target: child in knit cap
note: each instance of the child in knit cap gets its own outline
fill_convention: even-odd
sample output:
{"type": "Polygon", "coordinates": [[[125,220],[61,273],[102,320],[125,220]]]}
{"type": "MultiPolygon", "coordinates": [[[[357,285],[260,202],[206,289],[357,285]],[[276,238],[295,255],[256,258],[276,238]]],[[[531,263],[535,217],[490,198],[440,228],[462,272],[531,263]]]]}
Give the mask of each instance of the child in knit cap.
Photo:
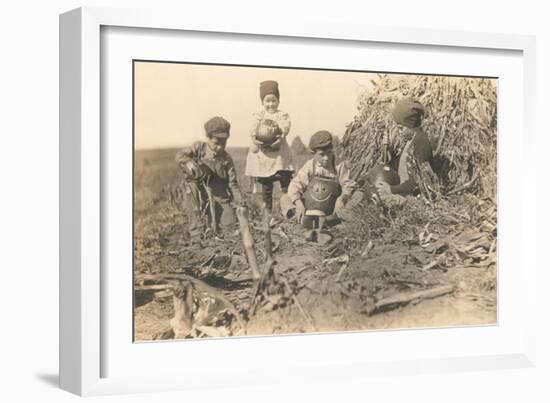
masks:
{"type": "Polygon", "coordinates": [[[376,184],[380,197],[391,204],[399,204],[405,201],[404,196],[417,194],[423,191],[431,199],[433,194],[439,192],[439,181],[433,170],[433,149],[428,137],[421,127],[425,111],[421,103],[412,98],[404,98],[397,102],[392,112],[393,119],[402,130],[402,136],[405,145],[399,153],[394,157],[398,159],[397,169],[400,181],[399,185],[390,185],[382,181],[376,184]]]}
{"type": "Polygon", "coordinates": [[[260,98],[262,105],[262,110],[253,114],[253,122],[250,133],[252,143],[247,156],[245,175],[252,177],[256,184],[261,187],[262,199],[266,214],[271,215],[273,204],[273,188],[275,182],[279,182],[282,193],[286,193],[294,171],[292,155],[286,138],[290,130],[291,124],[289,115],[279,109],[280,97],[278,82],[269,80],[260,83],[260,98]]]}
{"type": "Polygon", "coordinates": [[[227,141],[230,135],[230,123],[222,117],[213,117],[204,124],[207,141],[199,141],[190,146],[179,151],[176,156],[176,160],[184,174],[184,187],[186,192],[185,205],[187,212],[191,237],[196,240],[204,233],[204,224],[202,218],[206,203],[209,199],[207,187],[213,199],[215,217],[209,217],[210,221],[214,220],[225,230],[231,230],[236,228],[237,220],[234,207],[244,205],[245,201],[241,193],[234,164],[232,159],[225,149],[227,141]]]}

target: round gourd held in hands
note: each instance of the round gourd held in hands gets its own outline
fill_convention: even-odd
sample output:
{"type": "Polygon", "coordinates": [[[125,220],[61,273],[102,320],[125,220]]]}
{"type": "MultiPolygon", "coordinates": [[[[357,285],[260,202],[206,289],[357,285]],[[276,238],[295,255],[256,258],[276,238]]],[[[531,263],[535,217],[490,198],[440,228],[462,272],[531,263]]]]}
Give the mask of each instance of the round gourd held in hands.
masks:
{"type": "Polygon", "coordinates": [[[204,176],[204,172],[200,165],[194,160],[189,158],[179,162],[180,168],[182,169],[183,175],[186,179],[191,180],[201,180],[204,176]]]}
{"type": "Polygon", "coordinates": [[[202,164],[191,158],[180,160],[179,164],[184,176],[187,180],[198,181],[202,180],[209,176],[211,172],[209,168],[203,164],[202,164]]]}
{"type": "Polygon", "coordinates": [[[260,121],[257,127],[255,136],[256,140],[260,142],[264,145],[270,145],[276,142],[280,137],[282,133],[280,128],[275,121],[269,119],[265,119],[260,121]]]}

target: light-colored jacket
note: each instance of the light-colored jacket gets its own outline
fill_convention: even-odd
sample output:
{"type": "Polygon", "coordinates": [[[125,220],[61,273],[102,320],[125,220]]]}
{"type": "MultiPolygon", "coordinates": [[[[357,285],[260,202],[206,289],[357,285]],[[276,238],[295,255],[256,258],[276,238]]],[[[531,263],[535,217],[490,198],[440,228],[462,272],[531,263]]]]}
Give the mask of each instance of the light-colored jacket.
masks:
{"type": "Polygon", "coordinates": [[[288,189],[288,195],[292,204],[297,200],[302,200],[309,184],[314,175],[337,179],[342,189],[341,196],[351,196],[357,186],[356,182],[351,179],[349,169],[342,163],[334,167],[334,163],[330,163],[328,169],[322,167],[317,164],[314,171],[314,158],[305,163],[292,180],[288,189]]]}

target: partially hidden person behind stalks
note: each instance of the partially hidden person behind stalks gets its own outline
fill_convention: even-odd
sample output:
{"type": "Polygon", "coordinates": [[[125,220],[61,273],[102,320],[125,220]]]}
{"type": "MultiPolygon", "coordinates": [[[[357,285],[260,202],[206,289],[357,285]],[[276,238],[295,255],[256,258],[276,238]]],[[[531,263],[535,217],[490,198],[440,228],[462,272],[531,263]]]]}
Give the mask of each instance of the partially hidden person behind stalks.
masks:
{"type": "Polygon", "coordinates": [[[242,195],[239,185],[233,160],[225,149],[227,141],[230,135],[230,123],[222,117],[217,116],[208,120],[204,125],[207,140],[197,142],[190,146],[179,151],[176,156],[176,161],[183,172],[185,193],[185,208],[187,212],[190,236],[195,240],[200,240],[201,235],[205,233],[205,217],[210,223],[212,229],[216,232],[237,229],[237,219],[234,206],[245,206],[245,200],[242,195]]]}
{"type": "Polygon", "coordinates": [[[289,114],[279,109],[280,99],[279,84],[275,81],[270,80],[261,82],[259,90],[262,109],[253,114],[253,120],[250,131],[251,143],[246,161],[245,175],[253,178],[255,192],[260,191],[264,208],[264,218],[272,223],[273,195],[274,183],[279,182],[282,194],[286,193],[294,171],[292,154],[286,138],[289,133],[291,125],[289,114]]]}
{"type": "Polygon", "coordinates": [[[399,176],[399,184],[391,185],[383,180],[378,180],[375,184],[381,199],[391,204],[401,204],[406,201],[405,196],[422,194],[429,202],[439,195],[439,181],[433,169],[433,149],[428,137],[421,127],[425,112],[423,105],[413,98],[404,98],[397,102],[392,112],[392,117],[401,129],[401,134],[404,145],[401,150],[391,157],[397,159],[397,172],[399,176]]]}
{"type": "Polygon", "coordinates": [[[338,217],[338,213],[346,206],[357,186],[356,182],[350,178],[350,172],[343,162],[336,166],[333,148],[333,136],[330,132],[323,130],[313,134],[309,142],[309,148],[314,157],[307,161],[292,180],[289,186],[288,194],[281,198],[281,204],[284,215],[288,218],[295,217],[296,221],[310,230],[319,224],[319,217],[335,221],[338,217]]]}

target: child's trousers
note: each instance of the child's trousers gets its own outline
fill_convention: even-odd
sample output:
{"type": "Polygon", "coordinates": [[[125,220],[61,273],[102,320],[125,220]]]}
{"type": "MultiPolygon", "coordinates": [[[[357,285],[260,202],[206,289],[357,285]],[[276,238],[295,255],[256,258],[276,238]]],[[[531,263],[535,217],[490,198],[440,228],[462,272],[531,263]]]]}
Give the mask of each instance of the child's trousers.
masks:
{"type": "MultiPolygon", "coordinates": [[[[186,182],[185,205],[185,209],[187,213],[189,230],[191,238],[198,239],[205,230],[206,223],[211,221],[212,219],[208,205],[208,197],[205,189],[201,184],[194,182],[186,182]]],[[[229,198],[223,198],[214,196],[215,218],[221,231],[230,231],[237,228],[238,222],[236,215],[235,210],[231,204],[229,198]]]]}
{"type": "Polygon", "coordinates": [[[255,179],[261,186],[262,200],[264,204],[268,210],[272,210],[273,206],[273,188],[275,182],[279,182],[283,194],[286,194],[287,190],[292,178],[292,171],[276,171],[278,172],[269,177],[259,177],[255,179]]]}

